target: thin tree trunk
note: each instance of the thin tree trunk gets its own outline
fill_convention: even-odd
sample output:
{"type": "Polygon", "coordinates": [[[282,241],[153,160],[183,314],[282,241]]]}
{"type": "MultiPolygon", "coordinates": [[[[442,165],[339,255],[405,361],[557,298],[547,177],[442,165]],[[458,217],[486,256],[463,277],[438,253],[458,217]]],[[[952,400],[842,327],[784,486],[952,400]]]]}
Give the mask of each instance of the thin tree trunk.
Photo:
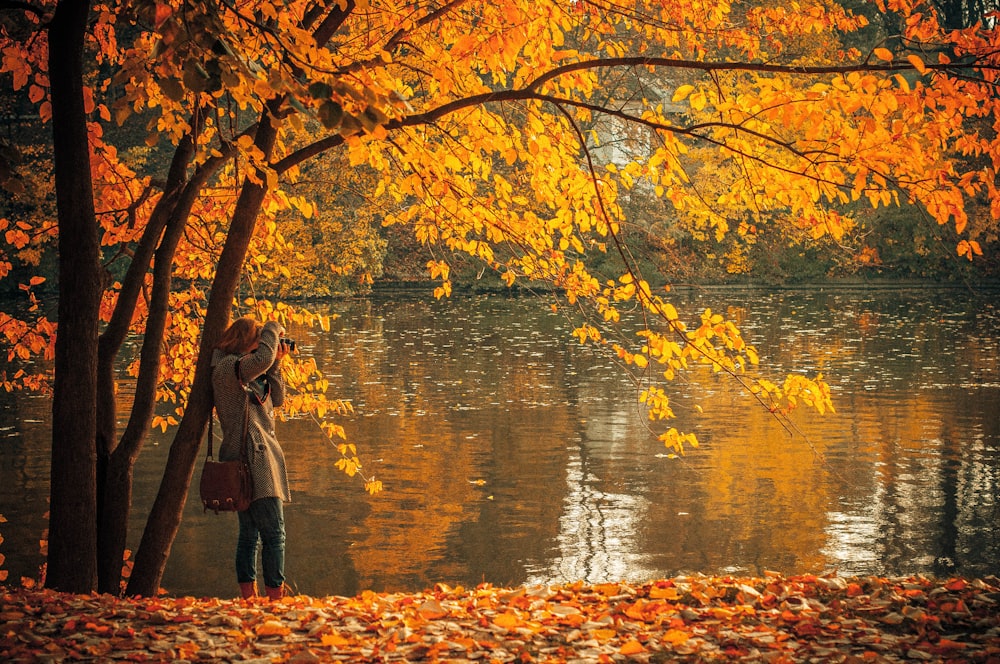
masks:
{"type": "Polygon", "coordinates": [[[98,587],[101,592],[120,594],[121,574],[131,509],[134,465],[148,435],[155,406],[156,387],[159,379],[160,357],[169,303],[171,265],[192,207],[204,183],[224,162],[221,158],[208,161],[188,180],[185,173],[193,151],[193,140],[187,139],[178,146],[163,195],[151,215],[149,226],[131,263],[111,321],[101,338],[98,388],[104,408],[99,408],[99,441],[114,441],[114,360],[125,338],[138,296],[153,255],[149,240],[160,239],[154,270],[153,291],[144,335],[135,395],[128,423],[120,441],[102,450],[105,463],[99,484],[98,587]]]}
{"type": "Polygon", "coordinates": [[[169,294],[173,258],[187,218],[187,210],[174,216],[156,253],[152,294],[140,356],[140,368],[131,416],[121,441],[110,456],[98,537],[99,591],[116,594],[120,593],[121,571],[131,508],[134,464],[148,435],[155,406],[155,396],[159,375],[161,349],[169,307],[169,294]]]}
{"type": "Polygon", "coordinates": [[[134,465],[150,430],[159,378],[161,351],[166,329],[174,259],[195,199],[208,176],[208,172],[202,171],[190,180],[174,209],[155,257],[152,292],[140,356],[136,393],[129,421],[120,443],[111,456],[110,468],[119,481],[115,484],[109,483],[107,499],[107,545],[106,558],[100,559],[106,564],[107,582],[115,588],[106,592],[117,592],[121,579],[120,575],[131,507],[131,493],[134,465]]]}
{"type": "Polygon", "coordinates": [[[55,347],[55,372],[52,414],[52,450],[49,535],[46,585],[59,591],[89,593],[96,587],[96,389],[99,306],[101,294],[98,233],[94,208],[88,139],[82,87],[84,37],[90,10],[89,0],[60,0],[49,29],[49,69],[51,93],[54,159],[59,236],[59,283],[58,332],[55,347]]]}
{"type": "Polygon", "coordinates": [[[164,226],[163,220],[170,214],[162,197],[152,214],[127,271],[111,320],[99,340],[98,351],[97,398],[97,452],[98,456],[97,477],[97,546],[98,592],[116,594],[120,592],[121,571],[131,497],[131,463],[122,465],[120,454],[115,461],[114,454],[119,445],[117,438],[117,416],[114,366],[118,351],[126,335],[145,276],[164,226]]]}

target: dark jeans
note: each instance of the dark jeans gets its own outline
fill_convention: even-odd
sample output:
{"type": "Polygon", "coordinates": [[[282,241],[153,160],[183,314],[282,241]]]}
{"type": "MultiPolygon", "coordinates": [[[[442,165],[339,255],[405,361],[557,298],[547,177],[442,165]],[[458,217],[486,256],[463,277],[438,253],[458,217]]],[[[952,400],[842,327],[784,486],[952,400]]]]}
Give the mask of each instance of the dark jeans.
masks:
{"type": "Polygon", "coordinates": [[[256,578],[256,564],[258,541],[262,544],[261,552],[263,579],[266,587],[277,588],[282,587],[284,580],[284,567],[285,533],[281,498],[269,497],[254,500],[246,511],[238,512],[239,533],[236,551],[236,570],[239,583],[253,582],[256,578]]]}

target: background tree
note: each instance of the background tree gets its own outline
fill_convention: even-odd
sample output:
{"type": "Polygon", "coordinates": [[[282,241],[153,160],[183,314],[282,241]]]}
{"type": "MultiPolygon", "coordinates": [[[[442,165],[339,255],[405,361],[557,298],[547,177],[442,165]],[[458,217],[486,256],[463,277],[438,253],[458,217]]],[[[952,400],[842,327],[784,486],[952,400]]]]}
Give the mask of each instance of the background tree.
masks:
{"type": "MultiPolygon", "coordinates": [[[[131,496],[131,470],[151,424],[171,426],[177,418],[154,416],[156,399],[176,399],[179,420],[164,476],[137,554],[128,593],[155,593],[176,532],[210,409],[209,356],[247,276],[253,284],[290,278],[269,252],[299,251],[288,242],[299,230],[279,234],[277,216],[294,209],[322,234],[324,218],[303,194],[306,162],[328,151],[375,182],[365,194],[379,212],[344,218],[408,228],[420,243],[467,254],[507,283],[544,281],[580,312],[577,338],[614,352],[634,375],[651,420],[663,423],[661,439],[677,453],[697,439],[668,426],[672,415],[665,383],[697,364],[732,374],[776,414],[802,403],[823,411],[832,406],[823,380],[795,374],[779,383],[751,372],[757,358],[734,324],[709,309],[691,323],[680,321],[664,290],[654,290],[627,242],[627,198],[640,186],[724,238],[750,221],[784,219],[776,230],[835,234],[845,227],[843,206],[912,203],[959,234],[958,253],[972,260],[982,248],[968,232],[968,197],[990,201],[992,227],[1000,213],[996,187],[997,142],[958,120],[996,117],[997,32],[983,25],[945,34],[934,14],[898,1],[879,6],[900,16],[901,34],[855,47],[848,36],[867,32],[869,19],[827,2],[780,5],[653,3],[629,9],[606,3],[483,2],[398,5],[386,2],[140,2],[83,10],[65,0],[53,6],[5,8],[3,67],[40,107],[56,109],[57,85],[93,101],[89,136],[93,167],[75,170],[57,189],[94,182],[104,267],[96,264],[97,244],[60,241],[61,271],[76,279],[108,270],[97,299],[105,322],[98,342],[96,321],[60,314],[59,338],[96,355],[96,371],[72,374],[56,354],[56,399],[61,400],[60,372],[93,387],[97,416],[93,438],[60,408],[53,425],[78,435],[53,447],[76,455],[88,496],[93,483],[100,505],[69,511],[70,497],[54,490],[49,567],[80,571],[48,580],[64,589],[93,585],[86,568],[72,565],[69,543],[100,561],[100,590],[117,591],[131,496]],[[77,8],[70,21],[73,35],[89,34],[95,76],[47,77],[49,9],[77,8]],[[115,366],[129,331],[141,333],[131,413],[121,436],[115,431],[115,366]],[[160,158],[125,165],[105,130],[111,118],[122,123],[145,122],[148,145],[169,144],[160,158]],[[634,128],[650,141],[619,162],[595,152],[599,121],[634,128]],[[691,175],[712,161],[725,168],[725,187],[708,189],[691,175]],[[598,276],[588,266],[588,254],[617,253],[615,272],[598,276]],[[637,330],[618,325],[624,307],[641,313],[647,324],[637,330]],[[980,154],[982,166],[959,171],[953,155],[980,154]],[[73,534],[61,522],[80,516],[73,534]]],[[[335,410],[339,404],[322,398],[322,377],[306,362],[289,370],[304,395],[296,409],[335,410]]],[[[323,323],[304,311],[255,299],[258,314],[323,323]]],[[[427,264],[441,297],[451,291],[448,253],[427,264]]],[[[360,462],[344,443],[339,464],[352,475],[360,462]]],[[[86,289],[75,306],[93,307],[94,293],[86,289]]],[[[57,171],[64,144],[55,141],[57,171]]],[[[330,423],[332,439],[344,432],[330,423]]]]}

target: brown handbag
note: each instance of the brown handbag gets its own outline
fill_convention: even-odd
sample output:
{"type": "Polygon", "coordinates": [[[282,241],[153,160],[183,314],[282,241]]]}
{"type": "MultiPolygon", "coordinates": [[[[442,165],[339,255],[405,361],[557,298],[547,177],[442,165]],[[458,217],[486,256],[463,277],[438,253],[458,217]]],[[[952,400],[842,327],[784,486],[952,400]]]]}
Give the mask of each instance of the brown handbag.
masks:
{"type": "MultiPolygon", "coordinates": [[[[233,461],[216,461],[213,457],[213,440],[212,423],[214,419],[214,413],[210,416],[207,454],[200,480],[200,493],[205,511],[212,509],[217,513],[221,511],[246,511],[252,501],[253,482],[247,457],[248,401],[246,407],[240,449],[240,459],[233,461]]],[[[237,361],[236,370],[239,378],[239,365],[237,361]]]]}

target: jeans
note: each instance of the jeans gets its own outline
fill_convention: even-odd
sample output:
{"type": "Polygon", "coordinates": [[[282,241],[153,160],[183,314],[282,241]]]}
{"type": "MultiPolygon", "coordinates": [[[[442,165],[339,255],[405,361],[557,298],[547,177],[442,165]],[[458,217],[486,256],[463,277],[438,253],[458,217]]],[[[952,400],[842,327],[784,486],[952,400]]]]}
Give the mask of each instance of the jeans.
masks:
{"type": "Polygon", "coordinates": [[[236,552],[236,570],[239,583],[255,582],[258,541],[262,544],[261,554],[264,583],[266,587],[279,588],[283,586],[284,576],[285,531],[281,498],[269,497],[254,500],[246,511],[238,512],[239,530],[236,552]]]}

